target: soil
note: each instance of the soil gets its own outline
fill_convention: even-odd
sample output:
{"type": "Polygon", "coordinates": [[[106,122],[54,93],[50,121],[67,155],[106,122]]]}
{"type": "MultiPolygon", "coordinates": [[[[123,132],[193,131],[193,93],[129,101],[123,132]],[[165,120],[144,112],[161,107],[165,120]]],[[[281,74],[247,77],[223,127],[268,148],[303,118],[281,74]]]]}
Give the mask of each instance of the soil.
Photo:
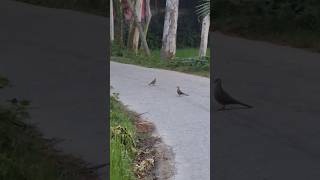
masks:
{"type": "Polygon", "coordinates": [[[136,116],[135,120],[135,124],[138,134],[138,142],[137,146],[138,150],[138,154],[135,161],[136,166],[141,168],[135,172],[138,178],[142,180],[172,180],[175,172],[174,161],[174,155],[171,149],[166,145],[165,145],[161,139],[156,133],[154,124],[141,118],[136,116]]]}

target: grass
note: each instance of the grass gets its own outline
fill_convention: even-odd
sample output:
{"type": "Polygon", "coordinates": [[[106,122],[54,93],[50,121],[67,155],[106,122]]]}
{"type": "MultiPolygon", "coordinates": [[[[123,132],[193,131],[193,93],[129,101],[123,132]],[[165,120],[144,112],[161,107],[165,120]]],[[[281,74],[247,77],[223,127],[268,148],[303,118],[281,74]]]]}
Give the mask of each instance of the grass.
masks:
{"type": "MultiPolygon", "coordinates": [[[[177,49],[176,54],[176,59],[172,60],[162,60],[160,57],[160,50],[152,50],[150,57],[145,56],[142,52],[137,54],[132,53],[125,50],[121,50],[121,49],[114,45],[113,44],[112,51],[112,56],[110,60],[123,63],[132,64],[153,68],[157,68],[177,71],[206,77],[210,77],[210,67],[209,60],[203,61],[204,62],[197,61],[198,57],[198,49],[194,48],[177,49]],[[186,60],[190,58],[193,60],[186,60]]],[[[210,51],[208,48],[207,54],[208,58],[210,55],[210,51]]]]}
{"type": "Polygon", "coordinates": [[[54,142],[43,138],[41,134],[33,127],[24,123],[24,120],[28,118],[27,107],[28,109],[28,101],[21,101],[14,99],[9,102],[2,102],[0,106],[0,179],[7,180],[67,180],[94,180],[98,178],[93,173],[88,170],[85,163],[81,160],[68,155],[64,155],[58,152],[53,148],[54,142]]]}
{"type": "Polygon", "coordinates": [[[126,111],[124,107],[118,100],[117,94],[110,97],[110,124],[111,128],[110,151],[110,180],[132,180],[136,179],[132,169],[134,160],[136,154],[135,137],[136,131],[135,133],[135,128],[131,119],[129,115],[126,111]]]}

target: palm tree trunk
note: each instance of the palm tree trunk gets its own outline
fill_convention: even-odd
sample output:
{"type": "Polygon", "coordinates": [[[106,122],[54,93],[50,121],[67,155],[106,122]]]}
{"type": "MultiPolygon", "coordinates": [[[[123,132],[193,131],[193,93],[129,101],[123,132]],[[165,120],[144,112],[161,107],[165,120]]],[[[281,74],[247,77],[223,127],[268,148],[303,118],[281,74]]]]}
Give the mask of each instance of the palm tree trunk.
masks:
{"type": "Polygon", "coordinates": [[[176,34],[177,30],[178,12],[179,0],[167,0],[166,3],[166,8],[164,25],[163,32],[162,44],[161,53],[161,58],[164,59],[172,59],[175,57],[176,49],[176,34]]]}
{"type": "Polygon", "coordinates": [[[117,44],[121,46],[119,47],[123,47],[123,25],[124,27],[123,13],[121,5],[121,2],[119,0],[115,0],[114,3],[114,5],[116,13],[115,12],[116,16],[114,18],[114,26],[115,28],[114,39],[117,44]]]}
{"type": "MultiPolygon", "coordinates": [[[[134,23],[134,30],[132,40],[133,40],[132,44],[132,48],[135,52],[136,53],[138,52],[139,42],[139,30],[136,23],[134,23]]],[[[136,22],[141,22],[141,16],[142,4],[142,0],[136,0],[135,7],[135,11],[137,15],[137,20],[134,21],[136,22]]]]}
{"type": "Polygon", "coordinates": [[[208,42],[208,38],[210,23],[210,15],[207,15],[203,18],[202,23],[201,40],[200,44],[199,55],[200,58],[206,56],[207,46],[208,42]]]}

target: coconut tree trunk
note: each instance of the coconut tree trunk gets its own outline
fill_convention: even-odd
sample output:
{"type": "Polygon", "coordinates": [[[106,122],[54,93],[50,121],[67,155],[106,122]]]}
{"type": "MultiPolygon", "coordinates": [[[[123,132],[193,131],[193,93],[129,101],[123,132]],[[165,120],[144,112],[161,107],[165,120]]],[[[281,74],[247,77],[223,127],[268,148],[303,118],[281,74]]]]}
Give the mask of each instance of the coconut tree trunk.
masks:
{"type": "Polygon", "coordinates": [[[141,40],[143,48],[147,56],[150,56],[150,51],[147,43],[145,34],[144,33],[141,21],[139,21],[137,13],[134,8],[133,4],[131,0],[126,1],[128,2],[130,8],[133,13],[135,22],[137,27],[138,27],[139,33],[140,35],[139,36],[141,40]]]}
{"type": "Polygon", "coordinates": [[[114,39],[114,23],[113,8],[113,0],[110,0],[110,39],[112,43],[114,39]]]}
{"type": "MultiPolygon", "coordinates": [[[[152,16],[150,4],[150,0],[145,0],[145,6],[146,10],[145,17],[144,32],[146,37],[147,37],[149,27],[152,16]]],[[[141,47],[140,47],[141,49],[143,48],[141,47]]]]}
{"type": "Polygon", "coordinates": [[[176,49],[176,34],[177,30],[178,12],[179,0],[167,0],[166,3],[165,18],[163,32],[162,44],[161,53],[161,58],[166,59],[172,59],[175,57],[176,49]]]}
{"type": "Polygon", "coordinates": [[[151,9],[150,4],[150,0],[146,0],[146,21],[144,29],[145,35],[147,36],[148,31],[150,22],[152,17],[151,9]]]}
{"type": "Polygon", "coordinates": [[[137,53],[139,45],[139,30],[137,26],[137,23],[135,22],[141,22],[141,16],[142,4],[142,0],[136,0],[135,7],[135,11],[137,15],[137,19],[135,20],[134,27],[133,38],[132,36],[133,40],[132,45],[132,49],[137,53]]]}
{"type": "Polygon", "coordinates": [[[115,30],[114,37],[115,42],[121,46],[119,47],[123,47],[123,33],[124,23],[123,12],[122,8],[121,3],[119,0],[115,0],[114,2],[115,12],[114,23],[115,30]]]}
{"type": "Polygon", "coordinates": [[[203,57],[206,56],[207,46],[208,42],[208,38],[210,23],[210,15],[208,15],[204,17],[202,21],[202,24],[201,39],[199,53],[199,57],[203,57]]]}

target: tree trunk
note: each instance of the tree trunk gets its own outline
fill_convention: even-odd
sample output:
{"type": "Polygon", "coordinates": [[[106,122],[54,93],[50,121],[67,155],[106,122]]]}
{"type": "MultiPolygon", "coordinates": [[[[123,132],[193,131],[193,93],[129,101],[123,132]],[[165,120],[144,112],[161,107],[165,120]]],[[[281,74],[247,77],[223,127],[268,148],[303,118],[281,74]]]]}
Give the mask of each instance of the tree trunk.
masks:
{"type": "Polygon", "coordinates": [[[150,51],[146,40],[146,36],[145,36],[141,22],[141,21],[138,20],[138,16],[136,11],[135,10],[131,0],[128,0],[128,3],[132,12],[133,12],[134,18],[140,34],[140,38],[142,43],[142,45],[147,56],[150,56],[150,51]]]}
{"type": "Polygon", "coordinates": [[[137,26],[136,22],[141,22],[141,16],[142,4],[142,0],[136,0],[135,7],[135,11],[137,15],[137,20],[135,20],[134,27],[133,37],[132,48],[136,53],[138,52],[139,42],[139,30],[137,26]]]}
{"type": "Polygon", "coordinates": [[[113,8],[113,0],[110,0],[110,39],[112,43],[114,39],[114,23],[113,8]]]}
{"type": "Polygon", "coordinates": [[[151,19],[152,16],[150,4],[150,0],[146,0],[146,18],[145,16],[146,20],[145,26],[144,28],[144,32],[147,38],[147,34],[148,32],[149,26],[151,19]]]}
{"type": "MultiPolygon", "coordinates": [[[[146,21],[144,25],[144,31],[146,38],[147,36],[149,27],[152,16],[150,4],[150,0],[145,0],[146,4],[145,3],[146,9],[145,18],[146,20],[144,21],[146,21]]],[[[141,47],[140,47],[141,49],[143,48],[141,47]]]]}
{"type": "Polygon", "coordinates": [[[210,15],[208,15],[204,17],[202,21],[202,24],[201,39],[199,53],[199,57],[202,58],[200,57],[205,57],[206,55],[208,41],[208,37],[210,24],[210,15]]]}
{"type": "Polygon", "coordinates": [[[159,10],[158,4],[158,0],[156,0],[154,1],[155,5],[154,3],[155,7],[155,11],[157,15],[159,10]]]}
{"type": "Polygon", "coordinates": [[[176,36],[177,30],[178,12],[179,0],[167,0],[166,3],[165,19],[163,31],[162,45],[161,52],[161,58],[166,59],[172,59],[175,57],[176,49],[176,36]]]}
{"type": "Polygon", "coordinates": [[[119,44],[121,48],[122,46],[123,48],[123,30],[124,24],[123,13],[121,3],[119,0],[115,0],[114,3],[116,14],[115,12],[116,16],[114,18],[114,25],[115,29],[114,38],[115,42],[119,44]]]}
{"type": "Polygon", "coordinates": [[[135,25],[135,21],[133,20],[132,20],[128,23],[130,23],[129,27],[128,36],[127,43],[127,47],[130,51],[131,50],[133,49],[133,39],[134,33],[135,27],[134,29],[135,25]]]}

